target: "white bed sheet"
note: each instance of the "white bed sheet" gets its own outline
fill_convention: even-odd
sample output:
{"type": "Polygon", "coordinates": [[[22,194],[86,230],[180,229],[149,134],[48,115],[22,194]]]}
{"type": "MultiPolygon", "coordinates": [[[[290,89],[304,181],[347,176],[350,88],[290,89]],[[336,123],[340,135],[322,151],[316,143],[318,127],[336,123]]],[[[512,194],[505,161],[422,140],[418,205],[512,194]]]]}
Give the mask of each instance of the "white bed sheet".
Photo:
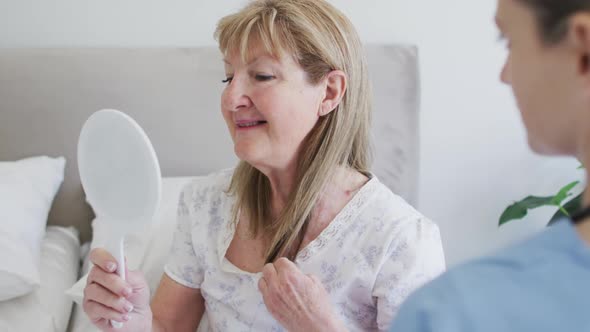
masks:
{"type": "Polygon", "coordinates": [[[55,226],[49,226],[42,243],[41,266],[40,265],[41,284],[39,288],[27,295],[0,303],[0,331],[23,332],[41,331],[46,332],[62,332],[66,331],[72,308],[72,300],[63,293],[77,280],[80,263],[80,251],[77,231],[73,228],[67,228],[55,226]]]}

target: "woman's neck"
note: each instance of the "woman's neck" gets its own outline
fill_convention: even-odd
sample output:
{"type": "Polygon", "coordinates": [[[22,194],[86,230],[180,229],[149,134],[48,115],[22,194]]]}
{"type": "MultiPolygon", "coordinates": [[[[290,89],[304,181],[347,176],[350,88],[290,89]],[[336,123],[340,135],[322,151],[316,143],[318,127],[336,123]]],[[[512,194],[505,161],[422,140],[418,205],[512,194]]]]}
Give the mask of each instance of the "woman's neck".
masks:
{"type": "MultiPolygon", "coordinates": [[[[295,171],[283,171],[279,172],[269,172],[267,176],[271,185],[271,213],[274,219],[276,218],[284,208],[291,193],[294,189],[295,175],[295,171]]],[[[363,175],[353,170],[343,167],[339,167],[336,171],[334,178],[327,185],[324,189],[324,195],[320,195],[323,197],[327,192],[329,197],[336,191],[352,194],[366,182],[367,178],[363,175]]]]}
{"type": "MultiPolygon", "coordinates": [[[[576,224],[576,229],[580,236],[586,244],[590,246],[590,217],[588,217],[576,224]]],[[[582,206],[584,208],[590,206],[590,194],[588,190],[585,191],[582,206]]],[[[588,174],[587,177],[588,179],[588,174]]]]}
{"type": "Polygon", "coordinates": [[[279,170],[275,169],[271,170],[261,170],[267,177],[270,183],[271,195],[271,215],[273,219],[277,217],[286,205],[290,195],[293,190],[295,185],[296,169],[294,164],[279,170]]]}
{"type": "MultiPolygon", "coordinates": [[[[590,136],[590,135],[584,135],[589,137],[585,137],[582,141],[583,142],[581,152],[578,156],[578,158],[582,163],[585,168],[587,183],[590,178],[590,136]]],[[[586,244],[590,245],[590,216],[577,224],[576,228],[580,236],[586,243],[586,244]]],[[[582,204],[582,208],[590,207],[590,191],[587,187],[583,195],[582,204]]]]}

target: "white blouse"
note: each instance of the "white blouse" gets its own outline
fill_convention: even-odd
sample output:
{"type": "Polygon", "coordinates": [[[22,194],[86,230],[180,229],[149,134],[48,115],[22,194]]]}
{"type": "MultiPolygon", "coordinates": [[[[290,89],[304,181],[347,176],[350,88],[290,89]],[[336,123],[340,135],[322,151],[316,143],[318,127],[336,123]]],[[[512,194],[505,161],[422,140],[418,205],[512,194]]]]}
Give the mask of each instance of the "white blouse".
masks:
{"type": "MultiPolygon", "coordinates": [[[[321,234],[298,253],[294,262],[303,273],[318,276],[329,294],[334,310],[351,331],[380,331],[388,329],[399,307],[411,292],[444,271],[445,261],[438,227],[415,210],[400,197],[395,195],[373,175],[321,234]]],[[[235,200],[226,193],[233,170],[225,170],[194,181],[185,187],[179,200],[178,223],[169,260],[164,272],[175,281],[187,287],[200,289],[205,301],[205,312],[198,331],[285,331],[267,310],[257,285],[262,273],[249,273],[238,268],[224,257],[234,235],[235,226],[231,219],[231,211],[235,200]]]]}

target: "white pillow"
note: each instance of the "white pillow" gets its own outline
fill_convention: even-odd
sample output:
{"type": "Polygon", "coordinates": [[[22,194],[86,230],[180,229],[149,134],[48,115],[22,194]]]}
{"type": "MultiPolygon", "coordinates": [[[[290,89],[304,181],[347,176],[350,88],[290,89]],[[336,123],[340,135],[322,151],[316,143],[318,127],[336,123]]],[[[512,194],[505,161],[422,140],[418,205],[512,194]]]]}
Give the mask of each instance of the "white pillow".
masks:
{"type": "Polygon", "coordinates": [[[66,331],[71,314],[73,302],[69,297],[65,296],[64,292],[77,279],[80,267],[79,233],[75,228],[69,227],[49,226],[44,239],[42,248],[41,269],[42,280],[38,291],[40,299],[40,303],[46,313],[51,316],[57,331],[66,331]]]}
{"type": "Polygon", "coordinates": [[[34,157],[12,162],[0,162],[0,253],[0,301],[9,299],[29,293],[40,284],[39,268],[41,244],[45,231],[48,214],[55,196],[64,178],[65,158],[54,158],[44,157],[34,157]]]}
{"type": "Polygon", "coordinates": [[[79,250],[78,231],[72,227],[49,226],[42,242],[42,256],[40,270],[42,277],[40,288],[24,296],[0,302],[0,331],[29,331],[62,332],[66,331],[72,307],[72,301],[64,295],[63,291],[76,280],[79,268],[79,250]]]}
{"type": "MultiPolygon", "coordinates": [[[[178,202],[182,188],[195,177],[168,177],[162,179],[162,199],[158,210],[149,226],[136,233],[127,236],[125,242],[125,253],[129,269],[134,270],[140,269],[144,274],[151,290],[151,295],[153,295],[163,273],[163,267],[170,252],[173,235],[176,228],[176,217],[178,202]]],[[[83,297],[83,290],[86,284],[86,277],[90,267],[86,258],[83,270],[84,276],[66,292],[75,302],[81,305],[83,297]]],[[[106,236],[99,222],[93,222],[93,236],[91,248],[101,247],[106,236]]]]}

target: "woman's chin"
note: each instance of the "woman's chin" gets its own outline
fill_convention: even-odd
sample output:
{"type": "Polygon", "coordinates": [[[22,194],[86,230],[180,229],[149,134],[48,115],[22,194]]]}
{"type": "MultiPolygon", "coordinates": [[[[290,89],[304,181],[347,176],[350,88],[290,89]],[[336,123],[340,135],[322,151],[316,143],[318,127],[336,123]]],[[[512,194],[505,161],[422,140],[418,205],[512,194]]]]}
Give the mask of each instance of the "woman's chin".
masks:
{"type": "Polygon", "coordinates": [[[235,155],[241,160],[246,162],[252,165],[256,163],[256,162],[259,158],[259,153],[254,149],[252,147],[236,145],[234,148],[235,155]]]}
{"type": "Polygon", "coordinates": [[[528,138],[528,144],[530,148],[534,153],[545,156],[560,156],[573,155],[575,151],[570,151],[570,149],[557,142],[550,142],[546,140],[548,139],[542,140],[537,137],[533,137],[529,133],[528,138]]]}

